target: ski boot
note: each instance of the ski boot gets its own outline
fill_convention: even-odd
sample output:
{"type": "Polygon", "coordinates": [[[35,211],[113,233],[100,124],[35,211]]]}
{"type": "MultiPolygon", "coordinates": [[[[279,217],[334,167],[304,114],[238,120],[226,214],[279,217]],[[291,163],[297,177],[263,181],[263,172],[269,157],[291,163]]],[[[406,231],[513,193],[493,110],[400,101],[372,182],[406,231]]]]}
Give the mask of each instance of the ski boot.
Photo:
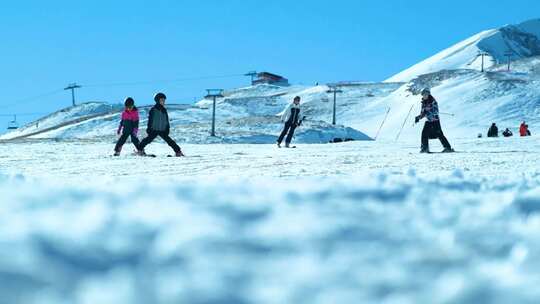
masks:
{"type": "Polygon", "coordinates": [[[290,148],[290,144],[288,143],[286,143],[285,146],[285,148],[290,148]]]}
{"type": "Polygon", "coordinates": [[[453,153],[456,151],[452,148],[446,148],[440,153],[453,153]]]}
{"type": "Polygon", "coordinates": [[[175,157],[184,157],[185,156],[181,150],[175,153],[175,157]]]}
{"type": "Polygon", "coordinates": [[[120,156],[120,155],[122,148],[123,147],[118,147],[120,148],[115,148],[115,150],[113,156],[120,156]]]}
{"type": "Polygon", "coordinates": [[[281,144],[278,140],[278,142],[275,143],[277,143],[277,147],[280,148],[281,148],[281,144]]]}
{"type": "Polygon", "coordinates": [[[430,152],[428,147],[421,147],[420,153],[424,153],[429,154],[430,152]]]}
{"type": "Polygon", "coordinates": [[[147,156],[147,155],[144,150],[137,150],[136,153],[136,155],[141,156],[147,156]]]}

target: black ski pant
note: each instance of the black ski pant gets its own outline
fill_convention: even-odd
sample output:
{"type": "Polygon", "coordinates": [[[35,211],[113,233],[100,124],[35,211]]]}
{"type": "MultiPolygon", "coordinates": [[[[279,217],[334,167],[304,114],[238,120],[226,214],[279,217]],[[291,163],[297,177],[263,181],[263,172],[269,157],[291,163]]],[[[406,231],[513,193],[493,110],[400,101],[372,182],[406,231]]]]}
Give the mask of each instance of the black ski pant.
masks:
{"type": "Polygon", "coordinates": [[[294,135],[295,130],[297,126],[296,124],[290,121],[287,121],[284,126],[284,128],[279,137],[277,141],[280,145],[283,140],[283,139],[287,134],[285,141],[288,145],[291,142],[294,135]]]}
{"type": "Polygon", "coordinates": [[[440,121],[436,121],[430,122],[425,122],[425,124],[422,132],[422,136],[421,140],[422,148],[423,149],[429,150],[429,139],[439,139],[443,147],[449,149],[452,147],[443,133],[441,126],[440,121]]]}
{"type": "Polygon", "coordinates": [[[122,148],[122,147],[126,142],[129,136],[130,138],[131,136],[131,141],[138,150],[140,142],[138,138],[135,134],[131,133],[124,132],[118,140],[115,146],[115,152],[120,152],[122,148]]]}
{"type": "Polygon", "coordinates": [[[181,149],[176,143],[169,135],[168,133],[164,132],[158,132],[154,131],[149,133],[147,137],[142,140],[138,148],[140,150],[144,150],[144,148],[159,136],[160,137],[173,149],[175,153],[177,153],[181,151],[181,149]]]}

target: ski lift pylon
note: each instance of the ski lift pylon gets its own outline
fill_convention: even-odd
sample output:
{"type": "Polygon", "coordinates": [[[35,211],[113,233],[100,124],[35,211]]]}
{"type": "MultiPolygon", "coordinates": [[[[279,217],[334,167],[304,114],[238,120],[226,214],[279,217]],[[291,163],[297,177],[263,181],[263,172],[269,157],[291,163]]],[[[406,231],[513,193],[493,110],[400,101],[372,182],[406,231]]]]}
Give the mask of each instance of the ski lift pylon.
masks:
{"type": "Polygon", "coordinates": [[[14,130],[19,128],[19,125],[16,118],[16,115],[14,115],[14,117],[12,121],[8,122],[8,126],[7,129],[10,130],[14,130]]]}

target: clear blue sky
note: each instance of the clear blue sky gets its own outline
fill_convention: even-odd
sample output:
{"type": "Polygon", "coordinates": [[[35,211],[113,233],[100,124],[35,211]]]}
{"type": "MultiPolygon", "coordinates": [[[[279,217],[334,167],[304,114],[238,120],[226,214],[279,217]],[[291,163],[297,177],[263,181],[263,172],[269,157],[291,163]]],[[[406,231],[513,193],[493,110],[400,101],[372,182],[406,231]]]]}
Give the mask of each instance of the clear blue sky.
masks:
{"type": "MultiPolygon", "coordinates": [[[[251,70],[276,72],[287,77],[294,83],[310,84],[347,80],[380,81],[480,31],[540,17],[540,0],[488,1],[382,1],[256,0],[130,1],[28,1],[22,0],[0,2],[0,115],[16,113],[47,113],[69,105],[71,101],[70,93],[62,90],[70,81],[86,86],[77,92],[78,101],[121,102],[125,96],[133,96],[138,104],[150,104],[154,91],[165,90],[171,102],[190,102],[203,94],[205,88],[231,88],[249,84],[246,76],[171,82],[162,81],[198,77],[241,74],[251,70]],[[155,82],[136,85],[111,85],[132,82],[155,82]],[[29,97],[55,92],[41,98],[29,97]]],[[[8,119],[0,116],[0,132],[5,129],[8,119]]],[[[38,114],[20,117],[21,122],[35,119],[38,114]]]]}

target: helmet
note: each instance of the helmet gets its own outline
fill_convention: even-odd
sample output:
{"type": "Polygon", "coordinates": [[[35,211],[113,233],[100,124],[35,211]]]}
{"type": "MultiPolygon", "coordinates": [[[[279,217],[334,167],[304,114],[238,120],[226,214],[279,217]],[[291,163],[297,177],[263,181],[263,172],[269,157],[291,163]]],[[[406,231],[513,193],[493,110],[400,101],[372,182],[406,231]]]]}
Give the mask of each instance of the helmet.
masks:
{"type": "Polygon", "coordinates": [[[125,100],[124,104],[126,107],[133,106],[134,106],[134,99],[131,97],[127,97],[125,100]]]}
{"type": "Polygon", "coordinates": [[[161,98],[165,99],[167,98],[165,94],[160,92],[156,94],[155,93],[154,100],[157,104],[161,98]]]}
{"type": "Polygon", "coordinates": [[[431,95],[431,90],[428,88],[424,88],[423,90],[422,88],[421,95],[431,95]]]}

